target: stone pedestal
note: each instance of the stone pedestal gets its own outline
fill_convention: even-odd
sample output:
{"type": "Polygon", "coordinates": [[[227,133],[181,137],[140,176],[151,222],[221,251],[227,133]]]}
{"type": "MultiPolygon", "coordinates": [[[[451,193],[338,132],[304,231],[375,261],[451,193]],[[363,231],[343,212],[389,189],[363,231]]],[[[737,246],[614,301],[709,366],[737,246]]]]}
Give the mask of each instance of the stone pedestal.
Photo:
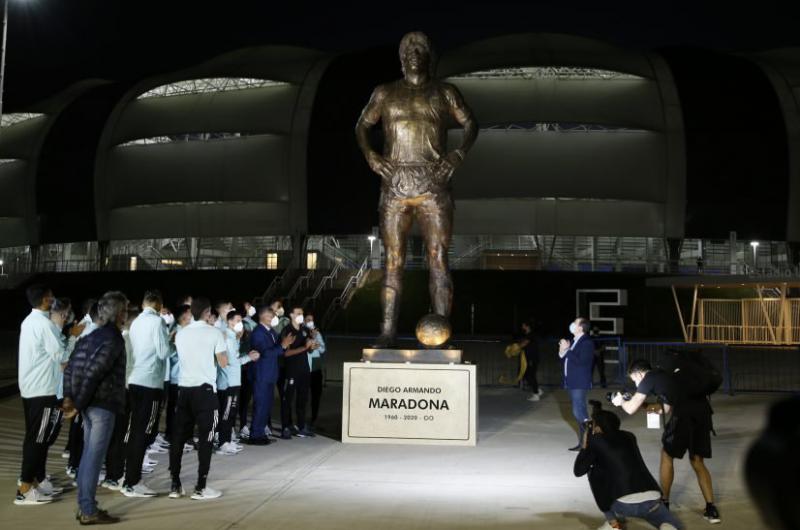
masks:
{"type": "Polygon", "coordinates": [[[362,350],[362,360],[365,361],[387,363],[404,363],[409,362],[414,363],[437,364],[460,364],[462,359],[462,350],[454,349],[408,349],[386,348],[366,348],[362,350]]]}
{"type": "Polygon", "coordinates": [[[344,364],[343,393],[342,442],[348,443],[417,444],[475,446],[477,437],[477,399],[476,366],[460,364],[388,363],[360,362],[344,364]]]}

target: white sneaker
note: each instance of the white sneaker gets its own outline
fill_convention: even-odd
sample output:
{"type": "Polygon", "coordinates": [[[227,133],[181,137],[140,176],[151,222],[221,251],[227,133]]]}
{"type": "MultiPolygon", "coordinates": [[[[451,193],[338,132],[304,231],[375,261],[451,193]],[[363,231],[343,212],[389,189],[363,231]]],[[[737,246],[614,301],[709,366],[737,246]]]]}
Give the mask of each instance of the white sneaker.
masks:
{"type": "Polygon", "coordinates": [[[526,399],[531,402],[536,402],[540,401],[540,395],[536,393],[532,394],[526,399]]]}
{"type": "Polygon", "coordinates": [[[238,454],[241,450],[235,445],[231,442],[226,442],[216,450],[216,455],[226,455],[230,456],[238,454]]]}
{"type": "Polygon", "coordinates": [[[37,488],[40,492],[46,496],[50,496],[51,497],[63,493],[64,489],[61,487],[57,487],[53,485],[51,481],[47,478],[38,485],[37,488]]]}
{"type": "Polygon", "coordinates": [[[61,453],[61,457],[64,459],[68,459],[70,456],[70,452],[69,450],[65,450],[61,453]]]}
{"type": "Polygon", "coordinates": [[[172,499],[177,499],[182,497],[185,496],[185,491],[183,487],[181,486],[180,488],[176,489],[172,489],[169,494],[168,497],[172,499]]]}
{"type": "Polygon", "coordinates": [[[191,444],[187,443],[184,445],[183,452],[184,454],[187,453],[194,451],[195,447],[191,444]]]}
{"type": "Polygon", "coordinates": [[[167,454],[168,450],[160,445],[156,443],[153,443],[147,450],[147,454],[167,454]]]}
{"type": "Polygon", "coordinates": [[[659,526],[659,530],[677,530],[676,527],[669,523],[663,523],[659,526]]]}
{"type": "Polygon", "coordinates": [[[133,486],[125,486],[119,490],[123,495],[127,497],[140,498],[152,498],[157,496],[157,492],[147,486],[141,482],[133,486]]]}
{"type": "Polygon", "coordinates": [[[49,503],[53,501],[53,498],[44,494],[36,488],[31,488],[24,494],[18,491],[17,492],[14,502],[15,505],[41,505],[49,503]]]}
{"type": "Polygon", "coordinates": [[[163,447],[169,447],[170,443],[162,433],[158,433],[156,437],[155,444],[157,444],[163,447]]]}
{"type": "Polygon", "coordinates": [[[218,498],[222,496],[222,492],[209,487],[207,487],[200,491],[195,490],[193,494],[191,495],[191,499],[196,500],[206,500],[218,498]]]}
{"type": "Polygon", "coordinates": [[[541,397],[544,393],[544,392],[540,387],[538,391],[537,390],[537,395],[539,395],[541,397]]]}
{"type": "Polygon", "coordinates": [[[154,472],[155,468],[156,467],[150,466],[143,466],[141,470],[141,473],[144,474],[151,474],[154,472]]]}
{"type": "Polygon", "coordinates": [[[145,455],[145,456],[143,460],[143,466],[154,467],[158,465],[158,461],[152,459],[145,455]]]}
{"type": "Polygon", "coordinates": [[[122,488],[122,484],[120,481],[110,480],[105,480],[99,485],[102,487],[108,489],[112,491],[120,491],[122,488]]]}
{"type": "Polygon", "coordinates": [[[250,433],[248,426],[244,425],[246,426],[242,427],[239,433],[239,437],[242,439],[249,439],[250,433]]]}
{"type": "Polygon", "coordinates": [[[603,525],[597,528],[599,529],[596,530],[615,530],[614,527],[611,526],[608,521],[605,521],[603,525]]]}

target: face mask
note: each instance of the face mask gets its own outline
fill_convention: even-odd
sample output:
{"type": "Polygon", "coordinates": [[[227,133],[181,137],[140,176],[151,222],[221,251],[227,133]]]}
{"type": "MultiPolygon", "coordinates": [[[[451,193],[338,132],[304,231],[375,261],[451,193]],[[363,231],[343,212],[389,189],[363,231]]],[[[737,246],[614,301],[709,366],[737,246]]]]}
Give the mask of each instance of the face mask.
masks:
{"type": "Polygon", "coordinates": [[[242,322],[238,322],[234,325],[233,330],[237,333],[243,332],[244,326],[242,322]]]}
{"type": "Polygon", "coordinates": [[[304,322],[304,316],[302,315],[299,315],[295,316],[295,323],[299,325],[302,325],[304,322]]]}
{"type": "Polygon", "coordinates": [[[278,317],[274,315],[270,323],[271,328],[272,327],[276,327],[279,323],[280,322],[278,317]]]}
{"type": "Polygon", "coordinates": [[[252,317],[256,314],[256,310],[255,307],[252,306],[251,305],[247,311],[247,315],[250,317],[252,317]]]}
{"type": "Polygon", "coordinates": [[[313,330],[315,326],[315,325],[313,321],[309,321],[306,325],[307,328],[313,330]]]}
{"type": "Polygon", "coordinates": [[[570,324],[569,328],[569,332],[574,335],[577,333],[577,327],[575,323],[574,322],[570,324]]]}
{"type": "Polygon", "coordinates": [[[284,314],[284,310],[281,306],[281,308],[277,309],[275,313],[278,317],[282,317],[284,314]]]}
{"type": "Polygon", "coordinates": [[[173,324],[175,320],[173,314],[169,313],[165,314],[162,314],[161,317],[163,319],[167,326],[171,326],[173,324]]]}

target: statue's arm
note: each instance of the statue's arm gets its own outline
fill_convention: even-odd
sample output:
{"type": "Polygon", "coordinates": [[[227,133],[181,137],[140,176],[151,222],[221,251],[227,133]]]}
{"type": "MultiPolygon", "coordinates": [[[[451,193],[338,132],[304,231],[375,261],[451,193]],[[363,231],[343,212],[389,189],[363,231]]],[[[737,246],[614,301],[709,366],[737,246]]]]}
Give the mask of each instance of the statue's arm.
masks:
{"type": "Polygon", "coordinates": [[[378,86],[374,90],[367,105],[364,108],[357,122],[355,130],[358,144],[362,152],[369,161],[370,155],[377,155],[370,144],[369,137],[369,130],[380,120],[382,103],[385,96],[385,90],[382,86],[378,86]]]}
{"type": "Polygon", "coordinates": [[[463,97],[457,87],[451,84],[445,84],[445,91],[451,114],[454,118],[464,129],[463,137],[461,145],[454,151],[460,159],[459,162],[463,160],[467,153],[474,143],[477,137],[478,131],[478,125],[471,111],[464,101],[463,97]]]}
{"type": "Polygon", "coordinates": [[[378,86],[373,92],[369,101],[363,110],[357,122],[355,130],[357,142],[371,169],[385,178],[391,178],[392,169],[390,164],[379,154],[372,148],[369,139],[369,130],[380,120],[381,114],[381,108],[385,99],[386,89],[382,86],[378,86]]]}

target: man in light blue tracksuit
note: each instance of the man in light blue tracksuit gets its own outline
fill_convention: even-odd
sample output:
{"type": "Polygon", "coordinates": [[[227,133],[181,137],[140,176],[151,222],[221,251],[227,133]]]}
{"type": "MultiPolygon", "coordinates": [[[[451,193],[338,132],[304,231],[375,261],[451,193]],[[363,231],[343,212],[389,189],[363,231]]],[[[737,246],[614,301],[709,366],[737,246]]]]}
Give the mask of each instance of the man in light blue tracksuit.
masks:
{"type": "Polygon", "coordinates": [[[226,340],[228,365],[224,368],[218,367],[217,380],[217,391],[220,404],[219,438],[217,454],[224,455],[235,455],[242,449],[231,441],[233,425],[237,412],[241,382],[241,366],[249,362],[258,360],[260,354],[256,351],[252,351],[245,355],[240,355],[240,340],[244,331],[241,312],[231,311],[224,318],[227,325],[224,331],[226,340]]]}

